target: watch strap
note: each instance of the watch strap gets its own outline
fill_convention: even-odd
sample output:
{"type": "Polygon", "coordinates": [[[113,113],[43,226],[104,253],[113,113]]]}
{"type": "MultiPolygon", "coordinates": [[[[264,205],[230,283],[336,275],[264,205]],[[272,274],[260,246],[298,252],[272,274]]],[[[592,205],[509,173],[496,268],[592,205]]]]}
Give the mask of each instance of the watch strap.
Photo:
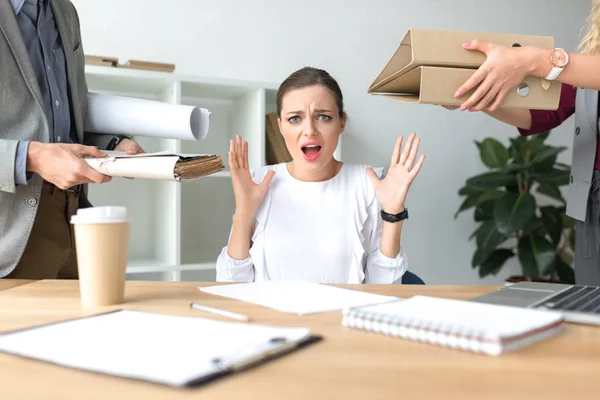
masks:
{"type": "Polygon", "coordinates": [[[555,80],[560,74],[563,71],[564,67],[553,67],[549,74],[548,75],[545,79],[548,80],[555,80]]]}
{"type": "Polygon", "coordinates": [[[409,216],[407,207],[403,211],[397,214],[392,214],[385,212],[382,208],[381,212],[381,216],[384,221],[393,223],[402,221],[403,220],[408,219],[409,216]]]}

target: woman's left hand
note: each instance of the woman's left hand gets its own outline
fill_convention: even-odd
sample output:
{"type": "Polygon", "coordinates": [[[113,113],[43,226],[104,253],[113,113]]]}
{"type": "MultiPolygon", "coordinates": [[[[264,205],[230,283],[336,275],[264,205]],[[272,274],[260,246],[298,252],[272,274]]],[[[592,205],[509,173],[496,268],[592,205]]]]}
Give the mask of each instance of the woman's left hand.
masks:
{"type": "Polygon", "coordinates": [[[472,89],[478,87],[473,93],[461,106],[461,111],[467,110],[474,111],[495,111],[500,105],[508,93],[519,85],[529,73],[529,68],[533,63],[527,48],[512,47],[476,40],[462,45],[466,50],[476,50],[486,54],[486,60],[468,80],[457,90],[455,97],[459,98],[472,89]]]}
{"type": "Polygon", "coordinates": [[[397,214],[401,212],[405,209],[405,200],[411,184],[419,172],[424,161],[426,155],[421,155],[415,165],[415,161],[420,141],[419,137],[415,140],[416,134],[413,132],[408,138],[407,143],[401,151],[403,137],[401,136],[397,139],[391,160],[389,169],[384,179],[379,180],[373,169],[368,168],[367,172],[373,184],[376,195],[383,211],[392,214],[397,214]]]}
{"type": "Polygon", "coordinates": [[[130,139],[122,139],[115,148],[116,149],[113,150],[127,153],[129,155],[133,155],[145,152],[143,148],[136,142],[130,139]]]}

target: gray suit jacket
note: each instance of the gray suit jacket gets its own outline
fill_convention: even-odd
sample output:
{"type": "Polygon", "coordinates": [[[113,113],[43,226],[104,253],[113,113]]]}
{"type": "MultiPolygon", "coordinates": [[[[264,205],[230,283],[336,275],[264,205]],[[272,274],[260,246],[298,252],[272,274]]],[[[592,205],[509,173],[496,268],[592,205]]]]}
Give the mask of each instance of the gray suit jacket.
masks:
{"type": "MultiPolygon", "coordinates": [[[[35,173],[27,185],[15,186],[15,162],[17,142],[23,140],[49,142],[49,129],[44,111],[40,89],[9,0],[0,0],[0,254],[0,278],[8,275],[15,267],[22,255],[33,225],[41,192],[42,178],[35,173]]],[[[79,142],[105,149],[112,136],[84,133],[83,124],[87,109],[87,85],[85,79],[84,55],[77,12],[69,0],[53,0],[51,4],[59,32],[63,43],[66,60],[72,123],[72,129],[76,130],[79,142]]],[[[84,191],[80,203],[87,204],[84,191]]]]}
{"type": "Polygon", "coordinates": [[[573,143],[573,149],[571,173],[567,199],[567,215],[581,221],[585,221],[589,193],[592,181],[597,148],[597,137],[599,128],[598,111],[598,91],[586,89],[577,89],[575,112],[575,129],[573,143]]]}

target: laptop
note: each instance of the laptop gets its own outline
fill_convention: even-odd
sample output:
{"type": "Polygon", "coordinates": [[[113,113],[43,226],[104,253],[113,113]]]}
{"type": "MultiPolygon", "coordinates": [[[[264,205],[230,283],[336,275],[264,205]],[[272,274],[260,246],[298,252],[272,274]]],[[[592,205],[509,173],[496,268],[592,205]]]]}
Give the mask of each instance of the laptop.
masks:
{"type": "Polygon", "coordinates": [[[577,323],[600,325],[600,287],[579,285],[526,282],[521,282],[481,296],[469,300],[475,302],[486,303],[519,307],[552,310],[563,312],[566,321],[577,323]]]}

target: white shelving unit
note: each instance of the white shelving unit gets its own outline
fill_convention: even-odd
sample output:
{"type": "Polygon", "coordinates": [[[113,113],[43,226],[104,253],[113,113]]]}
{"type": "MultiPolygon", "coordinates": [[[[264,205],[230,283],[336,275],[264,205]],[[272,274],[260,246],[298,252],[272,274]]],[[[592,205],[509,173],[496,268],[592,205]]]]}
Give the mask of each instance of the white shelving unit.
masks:
{"type": "MultiPolygon", "coordinates": [[[[93,205],[125,205],[132,216],[132,221],[127,273],[129,279],[172,280],[214,280],[216,259],[228,239],[234,205],[233,191],[228,171],[221,172],[195,181],[181,183],[150,180],[114,178],[111,182],[101,185],[90,185],[89,196],[93,205]]],[[[163,150],[185,153],[208,153],[221,155],[226,166],[230,139],[239,133],[249,144],[249,162],[251,169],[265,165],[265,115],[276,110],[275,98],[278,84],[206,78],[169,73],[95,66],[86,66],[86,77],[89,91],[203,107],[211,111],[209,135],[203,141],[186,141],[140,137],[135,138],[147,152],[163,150]]]]}

